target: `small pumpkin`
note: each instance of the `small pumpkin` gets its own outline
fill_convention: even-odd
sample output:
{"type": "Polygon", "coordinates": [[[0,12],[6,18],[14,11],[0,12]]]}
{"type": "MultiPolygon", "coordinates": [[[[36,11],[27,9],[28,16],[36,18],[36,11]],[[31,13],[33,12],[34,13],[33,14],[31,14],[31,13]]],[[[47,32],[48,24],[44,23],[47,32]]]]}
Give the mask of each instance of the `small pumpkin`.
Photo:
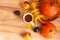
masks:
{"type": "Polygon", "coordinates": [[[52,17],[56,15],[58,11],[58,4],[55,0],[51,0],[51,1],[42,2],[40,8],[41,13],[46,16],[48,17],[52,17]]]}
{"type": "Polygon", "coordinates": [[[43,37],[47,38],[51,38],[53,35],[51,34],[54,34],[54,36],[57,32],[56,26],[52,23],[47,23],[43,25],[40,32],[43,37]]]}

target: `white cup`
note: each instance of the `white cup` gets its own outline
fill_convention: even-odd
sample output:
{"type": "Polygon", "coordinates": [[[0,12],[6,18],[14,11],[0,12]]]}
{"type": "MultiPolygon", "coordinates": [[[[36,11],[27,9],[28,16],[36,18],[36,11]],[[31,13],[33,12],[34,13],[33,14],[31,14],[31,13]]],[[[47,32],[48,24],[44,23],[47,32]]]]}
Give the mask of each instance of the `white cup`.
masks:
{"type": "Polygon", "coordinates": [[[23,19],[25,23],[30,23],[34,26],[33,20],[34,18],[32,14],[30,13],[26,13],[25,15],[24,13],[23,19]]]}

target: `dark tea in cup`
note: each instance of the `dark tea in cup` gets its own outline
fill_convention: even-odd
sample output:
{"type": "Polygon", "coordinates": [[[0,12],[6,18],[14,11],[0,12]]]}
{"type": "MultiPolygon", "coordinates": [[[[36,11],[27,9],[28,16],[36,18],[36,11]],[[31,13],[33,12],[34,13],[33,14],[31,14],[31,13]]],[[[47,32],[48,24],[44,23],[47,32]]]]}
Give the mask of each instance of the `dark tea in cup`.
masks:
{"type": "Polygon", "coordinates": [[[33,15],[31,13],[27,13],[23,16],[23,20],[26,22],[31,22],[33,19],[33,15]]]}

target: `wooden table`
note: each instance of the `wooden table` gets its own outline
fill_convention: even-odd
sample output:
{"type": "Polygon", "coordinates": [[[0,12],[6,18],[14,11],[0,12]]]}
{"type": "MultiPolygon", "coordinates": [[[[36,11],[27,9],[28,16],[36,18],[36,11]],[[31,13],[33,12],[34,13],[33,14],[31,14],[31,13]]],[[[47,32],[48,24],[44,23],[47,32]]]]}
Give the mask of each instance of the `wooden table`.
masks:
{"type": "MultiPolygon", "coordinates": [[[[27,31],[30,32],[32,34],[32,40],[60,40],[60,16],[56,20],[52,21],[56,25],[58,32],[56,36],[50,39],[46,39],[43,37],[39,33],[35,33],[31,29],[27,29],[25,28],[26,24],[23,22],[23,20],[21,19],[21,16],[22,14],[20,16],[16,16],[14,13],[15,10],[20,10],[21,11],[21,13],[24,11],[23,8],[21,7],[21,5],[24,1],[26,1],[26,0],[0,0],[0,30],[1,30],[0,35],[6,36],[6,39],[9,40],[8,37],[11,37],[12,39],[11,40],[24,40],[24,38],[21,36],[21,34],[27,32],[27,31]],[[24,26],[22,26],[23,24],[24,26]],[[7,32],[6,30],[8,30],[7,32]],[[6,35],[7,35],[7,36],[6,35]],[[15,38],[16,37],[16,38],[15,38]]],[[[32,0],[27,0],[27,1],[32,2],[32,0]]],[[[60,1],[58,0],[58,3],[60,4],[60,1]]],[[[0,40],[1,40],[1,36],[0,36],[0,40]]]]}

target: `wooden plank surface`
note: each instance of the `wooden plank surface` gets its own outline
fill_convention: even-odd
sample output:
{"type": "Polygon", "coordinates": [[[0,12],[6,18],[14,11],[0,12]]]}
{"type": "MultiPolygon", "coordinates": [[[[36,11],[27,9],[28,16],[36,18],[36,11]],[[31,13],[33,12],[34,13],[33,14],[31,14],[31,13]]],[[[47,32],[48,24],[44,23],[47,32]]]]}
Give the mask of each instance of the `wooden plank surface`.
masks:
{"type": "MultiPolygon", "coordinates": [[[[30,32],[32,34],[32,40],[60,40],[60,16],[56,20],[52,21],[56,25],[58,32],[56,36],[51,39],[46,39],[40,35],[39,33],[34,33],[31,29],[27,29],[25,28],[26,24],[23,22],[23,20],[21,19],[21,16],[17,16],[14,13],[15,10],[20,10],[21,11],[21,13],[24,11],[23,8],[21,7],[21,5],[23,2],[26,1],[26,0],[0,0],[0,30],[2,30],[2,32],[0,32],[0,35],[2,35],[2,33],[4,34],[3,36],[6,36],[8,34],[8,36],[7,37],[10,37],[10,35],[12,36],[13,35],[13,39],[10,40],[24,40],[24,38],[23,37],[22,38],[20,34],[21,34],[27,31],[30,32]],[[6,33],[4,31],[8,30],[8,32],[6,32],[6,33]],[[8,32],[13,32],[10,34],[8,32]],[[16,39],[14,39],[15,37],[14,36],[16,36],[16,39]],[[24,25],[23,27],[22,25],[24,25]],[[5,34],[4,33],[5,33],[5,34]]],[[[32,2],[32,0],[27,0],[27,1],[32,2]]],[[[60,0],[58,0],[58,2],[60,4],[60,0]]],[[[7,40],[9,40],[8,38],[7,40]]],[[[22,15],[22,14],[21,14],[22,15]]]]}

